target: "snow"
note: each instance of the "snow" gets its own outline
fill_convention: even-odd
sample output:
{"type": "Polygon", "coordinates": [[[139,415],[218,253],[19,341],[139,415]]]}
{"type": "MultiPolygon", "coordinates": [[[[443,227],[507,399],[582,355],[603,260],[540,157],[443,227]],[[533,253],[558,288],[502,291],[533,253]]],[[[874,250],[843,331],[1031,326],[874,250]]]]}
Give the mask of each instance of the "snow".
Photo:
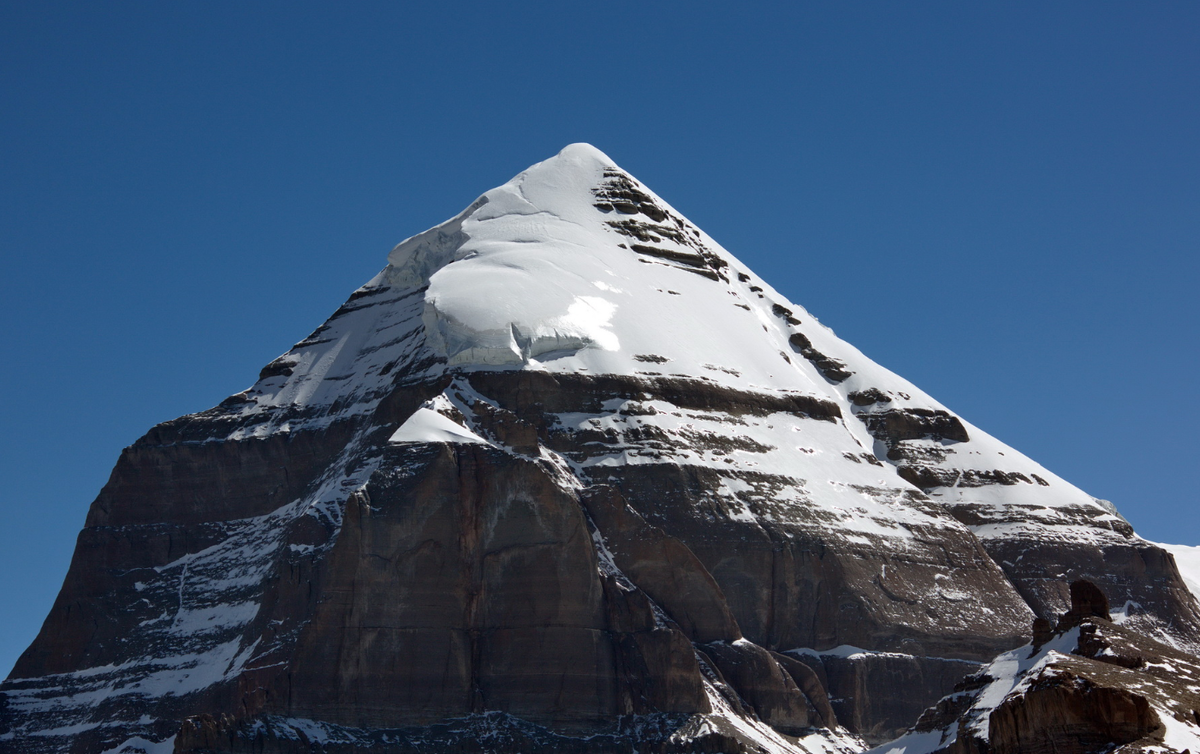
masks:
{"type": "MultiPolygon", "coordinates": [[[[771,302],[748,289],[761,280],[739,281],[734,273],[751,274],[726,251],[655,196],[654,202],[680,219],[691,239],[734,268],[728,281],[713,281],[670,262],[637,254],[628,247],[637,242],[606,223],[631,219],[627,215],[597,211],[592,191],[615,164],[592,146],[573,145],[476,200],[460,216],[396,245],[383,272],[356,292],[356,298],[323,327],[278,360],[290,373],[267,376],[244,394],[248,402],[229,411],[240,417],[262,419],[237,436],[261,436],[286,429],[273,415],[305,407],[317,415],[287,425],[287,432],[369,412],[387,380],[389,363],[413,363],[423,350],[441,357],[454,369],[528,368],[548,371],[632,374],[646,371],[635,355],[657,355],[669,360],[670,372],[772,391],[793,390],[834,398],[834,392],[802,357],[786,361],[788,331],[770,311],[771,302]],[[736,370],[707,369],[715,354],[736,370]],[[746,338],[747,328],[764,334],[764,338],[746,338]]],[[[694,247],[665,237],[652,245],[672,253],[697,255],[694,247]]]]}
{"type": "MultiPolygon", "coordinates": [[[[980,694],[975,705],[975,709],[989,712],[999,706],[1003,701],[1017,686],[1026,673],[1052,662],[1056,655],[1069,655],[1078,644],[1079,628],[1074,628],[1051,640],[1035,654],[1026,646],[1002,654],[988,666],[986,673],[994,679],[980,694]]],[[[986,714],[980,714],[971,725],[981,738],[987,738],[988,720],[986,714]]]]}
{"type": "MultiPolygon", "coordinates": [[[[720,720],[756,744],[759,750],[768,754],[795,754],[799,751],[811,754],[847,754],[860,751],[864,748],[863,742],[842,728],[832,731],[818,731],[798,739],[794,744],[769,726],[756,719],[748,719],[736,713],[725,698],[707,679],[703,685],[713,712],[704,718],[720,720]]],[[[715,726],[702,722],[699,728],[692,732],[696,735],[702,735],[715,726]]]]}
{"type": "Polygon", "coordinates": [[[432,401],[428,402],[421,407],[393,433],[388,442],[395,443],[452,443],[489,444],[486,440],[438,411],[438,407],[449,407],[449,403],[443,396],[439,396],[432,401]]]}
{"type": "Polygon", "coordinates": [[[1163,742],[1168,749],[1175,752],[1189,751],[1194,752],[1200,751],[1200,728],[1177,720],[1170,713],[1156,708],[1159,717],[1166,729],[1163,742]]]}
{"type": "Polygon", "coordinates": [[[246,602],[215,605],[197,609],[181,609],[176,612],[170,629],[172,633],[189,634],[222,630],[247,624],[257,616],[259,609],[258,602],[246,602]]]}
{"type": "MultiPolygon", "coordinates": [[[[253,647],[241,651],[237,640],[218,645],[203,653],[146,658],[118,665],[90,669],[57,677],[63,689],[70,688],[72,692],[49,695],[43,687],[26,690],[19,688],[6,689],[10,706],[18,712],[27,710],[42,714],[82,707],[95,706],[98,702],[119,696],[136,696],[149,697],[186,695],[237,675],[245,664],[253,647]],[[135,676],[128,671],[138,671],[135,676]]],[[[51,729],[38,732],[33,729],[24,733],[28,735],[63,735],[51,729]]],[[[95,723],[83,724],[84,729],[95,727],[95,723]]]]}
{"type": "MultiPolygon", "coordinates": [[[[463,244],[453,253],[453,261],[430,274],[424,317],[434,347],[443,351],[452,366],[472,367],[519,366],[552,371],[633,374],[642,366],[632,355],[653,354],[671,359],[670,372],[698,375],[714,353],[737,365],[746,379],[767,389],[798,385],[803,391],[830,394],[798,365],[784,362],[779,351],[789,351],[784,330],[776,328],[771,339],[745,338],[746,330],[760,331],[764,317],[760,306],[738,307],[751,304],[746,284],[716,282],[673,265],[652,262],[625,247],[637,242],[605,224],[630,218],[597,211],[592,189],[601,184],[614,161],[588,145],[571,145],[551,159],[534,166],[503,186],[486,193],[475,211],[460,221],[463,244]]],[[[409,250],[389,258],[405,280],[435,266],[428,256],[411,250],[420,246],[406,241],[409,250]]],[[[695,256],[694,248],[665,238],[652,246],[695,256]]],[[[730,263],[737,262],[696,228],[703,244],[730,263]]],[[[728,384],[742,383],[718,372],[714,375],[728,384]]],[[[660,206],[678,216],[665,202],[654,196],[660,206]]]]}
{"type": "Polygon", "coordinates": [[[868,754],[928,754],[942,748],[952,742],[956,736],[952,733],[948,734],[940,730],[908,733],[897,739],[871,750],[868,754]]]}
{"type": "Polygon", "coordinates": [[[115,747],[106,750],[100,754],[173,754],[175,735],[161,741],[152,741],[135,735],[115,747]]]}
{"type": "Polygon", "coordinates": [[[1165,549],[1173,555],[1177,566],[1183,578],[1189,589],[1196,598],[1200,601],[1200,546],[1192,546],[1155,543],[1159,547],[1165,549]]]}
{"type": "Polygon", "coordinates": [[[957,527],[936,511],[915,506],[906,497],[908,487],[890,468],[846,459],[846,454],[857,457],[867,452],[840,423],[800,418],[790,414],[745,415],[732,420],[726,412],[683,409],[661,400],[648,400],[607,407],[601,414],[563,413],[556,416],[561,427],[577,430],[589,429],[613,432],[618,439],[607,447],[609,454],[590,457],[581,467],[651,464],[670,462],[711,468],[724,475],[721,493],[746,505],[763,518],[795,517],[802,510],[813,506],[838,520],[840,530],[900,539],[912,539],[911,527],[957,527]],[[791,479],[793,487],[781,490],[731,475],[742,472],[791,479]],[[625,438],[647,436],[646,429],[656,430],[648,435],[676,439],[678,444],[670,448],[625,438]],[[732,437],[737,440],[732,449],[724,448],[721,440],[732,437]]]}
{"type": "MultiPolygon", "coordinates": [[[[826,650],[817,650],[805,647],[786,650],[785,654],[804,655],[815,657],[835,657],[841,659],[865,659],[869,657],[884,658],[913,659],[918,656],[902,653],[869,650],[851,645],[840,645],[826,650]]],[[[922,661],[942,661],[958,663],[972,663],[968,660],[922,655],[918,658],[922,661]]]]}

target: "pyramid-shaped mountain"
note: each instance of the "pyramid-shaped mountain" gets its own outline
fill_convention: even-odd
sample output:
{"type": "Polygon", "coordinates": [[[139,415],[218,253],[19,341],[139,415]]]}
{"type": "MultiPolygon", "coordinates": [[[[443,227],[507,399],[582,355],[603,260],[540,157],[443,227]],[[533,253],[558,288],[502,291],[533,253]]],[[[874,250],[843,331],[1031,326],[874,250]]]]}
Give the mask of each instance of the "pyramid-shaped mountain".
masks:
{"type": "Polygon", "coordinates": [[[1070,606],[1068,582],[1086,577],[1117,605],[1122,627],[1188,652],[1200,647],[1200,611],[1167,553],[1138,537],[1115,510],[978,429],[835,336],[600,151],[578,143],[481,196],[459,215],[396,246],[384,267],[317,330],[263,369],[256,384],[210,410],[158,425],[124,452],[88,514],[67,579],[42,631],[0,688],[0,749],[13,752],[189,751],[572,752],[858,751],[898,736],[964,677],[1029,640],[1034,617],[1053,620],[1070,606]]]}

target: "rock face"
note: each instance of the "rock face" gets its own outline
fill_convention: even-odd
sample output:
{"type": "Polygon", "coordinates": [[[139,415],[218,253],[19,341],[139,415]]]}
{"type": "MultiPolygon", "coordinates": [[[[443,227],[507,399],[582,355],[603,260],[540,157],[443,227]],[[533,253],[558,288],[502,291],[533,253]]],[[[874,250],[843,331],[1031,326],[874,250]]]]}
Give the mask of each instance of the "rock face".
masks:
{"type": "MultiPolygon", "coordinates": [[[[1137,537],[1114,510],[990,437],[844,343],[593,147],[576,144],[479,198],[460,215],[395,247],[386,267],[311,335],[263,369],[256,384],[212,409],[159,425],[124,452],[89,513],[66,581],[41,633],[0,688],[0,746],[12,751],[338,751],[567,752],[852,751],[896,736],[967,674],[1027,639],[1035,616],[1046,633],[1070,596],[1060,578],[1090,578],[1123,607],[1124,625],[1190,649],[1200,645],[1200,611],[1166,552],[1137,537]]],[[[1140,731],[1143,718],[1118,695],[1103,701],[1140,731]]],[[[1013,720],[1043,713],[1013,708],[1013,720]]]]}
{"type": "Polygon", "coordinates": [[[792,656],[809,666],[815,672],[831,699],[831,707],[838,721],[868,741],[888,740],[905,729],[924,712],[929,703],[928,696],[935,689],[951,690],[963,677],[979,670],[980,662],[942,658],[918,657],[899,653],[873,652],[843,647],[820,653],[811,650],[793,651],[792,656]]]}
{"type": "Polygon", "coordinates": [[[1071,584],[1072,608],[1061,617],[1056,631],[1039,641],[1004,654],[981,670],[963,680],[951,694],[929,709],[907,734],[874,750],[878,753],[1019,754],[1046,752],[1089,754],[1112,751],[1129,752],[1200,751],[1200,661],[1196,656],[1153,640],[1108,620],[1106,597],[1093,583],[1079,580],[1071,584]]]}

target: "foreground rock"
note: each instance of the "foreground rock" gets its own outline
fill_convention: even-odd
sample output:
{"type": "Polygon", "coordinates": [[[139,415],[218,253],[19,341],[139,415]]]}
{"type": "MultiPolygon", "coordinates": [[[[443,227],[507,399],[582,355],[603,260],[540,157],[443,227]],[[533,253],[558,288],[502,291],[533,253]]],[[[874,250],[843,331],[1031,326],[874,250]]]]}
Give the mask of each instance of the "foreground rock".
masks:
{"type": "Polygon", "coordinates": [[[563,751],[847,751],[891,739],[967,674],[1028,639],[1030,622],[1065,610],[1067,592],[1045,574],[1092,579],[1123,607],[1127,624],[1185,648],[1200,646],[1200,613],[1168,554],[1137,537],[1116,512],[989,436],[844,343],[598,151],[576,144],[475,201],[462,215],[395,247],[384,270],[354,294],[323,326],[263,369],[256,384],[210,410],[159,425],[125,451],[89,512],[66,582],[40,634],[0,689],[0,744],[13,751],[308,751],[317,741],[328,750],[563,751]]]}
{"type": "Polygon", "coordinates": [[[1052,629],[1048,622],[1035,626],[1035,642],[1007,653],[961,682],[953,693],[928,710],[906,735],[873,751],[878,754],[949,754],[1053,752],[1079,754],[1200,751],[1200,662],[1194,654],[1180,651],[1109,620],[1107,601],[1101,591],[1092,583],[1080,580],[1071,585],[1072,607],[1052,629]]]}

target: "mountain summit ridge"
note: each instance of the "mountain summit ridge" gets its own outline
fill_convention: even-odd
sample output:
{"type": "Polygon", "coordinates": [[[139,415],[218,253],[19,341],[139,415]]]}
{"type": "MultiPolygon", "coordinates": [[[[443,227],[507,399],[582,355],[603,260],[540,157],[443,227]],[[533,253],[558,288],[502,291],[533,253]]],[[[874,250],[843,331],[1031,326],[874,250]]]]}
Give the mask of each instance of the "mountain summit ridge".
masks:
{"type": "Polygon", "coordinates": [[[269,742],[281,751],[302,750],[311,735],[349,751],[416,751],[426,735],[468,752],[488,735],[493,750],[793,751],[852,751],[896,737],[967,673],[1027,640],[1034,617],[1049,619],[1070,604],[1067,581],[1087,577],[1122,607],[1122,625],[1186,649],[1200,647],[1200,610],[1167,552],[1139,538],[1109,503],[1098,501],[969,423],[840,339],[596,148],[576,143],[478,198],[456,217],[397,244],[384,268],[309,336],[262,369],[256,384],[212,409],[163,423],[125,450],[88,515],[67,579],[42,631],[0,689],[0,740],[23,752],[175,745],[179,751],[237,751],[269,742]]]}

